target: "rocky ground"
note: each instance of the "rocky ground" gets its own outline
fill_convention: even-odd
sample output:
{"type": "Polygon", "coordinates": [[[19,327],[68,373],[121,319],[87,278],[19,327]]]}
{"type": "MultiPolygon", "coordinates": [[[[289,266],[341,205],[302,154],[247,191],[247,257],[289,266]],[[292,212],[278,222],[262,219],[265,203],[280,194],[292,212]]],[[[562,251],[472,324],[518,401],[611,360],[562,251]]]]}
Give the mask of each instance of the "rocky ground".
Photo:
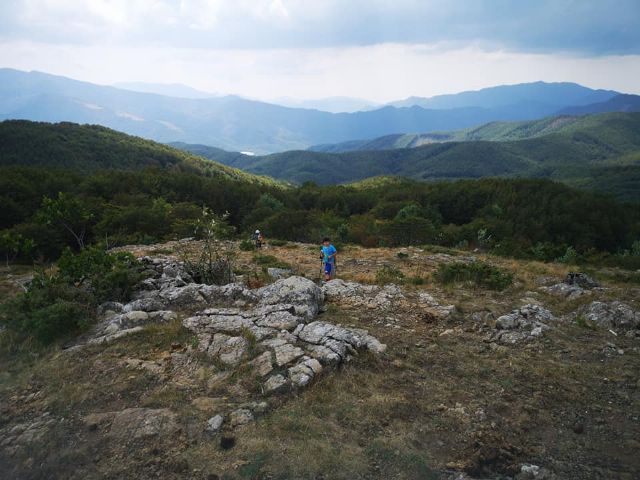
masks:
{"type": "MultiPolygon", "coordinates": [[[[269,248],[258,256],[249,251],[237,254],[238,283],[220,287],[194,283],[174,252],[199,246],[174,243],[129,249],[146,263],[148,277],[129,304],[106,303],[99,310],[101,321],[85,335],[60,348],[34,356],[0,357],[0,478],[149,478],[472,479],[634,479],[640,477],[640,380],[640,289],[616,282],[614,272],[596,272],[597,284],[583,276],[567,277],[568,267],[494,258],[487,260],[515,274],[515,285],[500,293],[460,286],[444,288],[431,282],[430,275],[441,263],[474,260],[465,254],[419,249],[348,249],[340,251],[338,279],[321,285],[315,246],[292,244],[269,248]],[[386,266],[426,281],[421,285],[374,284],[376,273],[386,266]],[[272,281],[261,271],[266,253],[289,265],[290,269],[271,270],[272,281]]],[[[19,292],[25,271],[5,276],[2,292],[19,292]]]]}

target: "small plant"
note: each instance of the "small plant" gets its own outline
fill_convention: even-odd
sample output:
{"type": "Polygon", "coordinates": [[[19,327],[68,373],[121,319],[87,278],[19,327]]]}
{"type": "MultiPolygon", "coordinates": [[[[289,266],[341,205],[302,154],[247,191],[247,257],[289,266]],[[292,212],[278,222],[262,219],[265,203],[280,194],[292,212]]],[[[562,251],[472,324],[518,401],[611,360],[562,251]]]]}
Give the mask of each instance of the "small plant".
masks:
{"type": "Polygon", "coordinates": [[[460,263],[444,264],[440,265],[434,276],[436,281],[443,284],[462,283],[469,283],[477,287],[501,291],[512,284],[513,278],[511,274],[503,271],[496,267],[487,263],[477,261],[470,263],[460,263]]]}
{"type": "Polygon", "coordinates": [[[376,272],[375,279],[376,283],[380,284],[399,283],[403,283],[404,279],[404,275],[400,270],[393,266],[386,265],[376,272]]]}
{"type": "Polygon", "coordinates": [[[242,240],[239,245],[239,249],[242,251],[255,251],[256,249],[254,242],[253,242],[249,240],[242,240]]]}
{"type": "Polygon", "coordinates": [[[186,269],[196,282],[221,285],[227,284],[233,281],[233,275],[232,260],[234,256],[233,250],[221,240],[230,236],[231,228],[227,222],[228,214],[220,216],[213,214],[207,207],[203,207],[202,214],[195,224],[194,229],[194,236],[202,241],[202,247],[195,259],[184,251],[181,255],[186,269]]]}
{"type": "Polygon", "coordinates": [[[416,285],[423,285],[426,283],[426,279],[420,276],[415,275],[417,276],[409,276],[407,280],[409,284],[416,285]]]}
{"type": "Polygon", "coordinates": [[[561,257],[557,258],[557,261],[561,263],[568,264],[576,264],[578,259],[578,254],[574,248],[570,246],[569,246],[561,257]]]}
{"type": "Polygon", "coordinates": [[[398,258],[403,260],[409,258],[409,254],[405,252],[398,252],[397,255],[398,258]]]}

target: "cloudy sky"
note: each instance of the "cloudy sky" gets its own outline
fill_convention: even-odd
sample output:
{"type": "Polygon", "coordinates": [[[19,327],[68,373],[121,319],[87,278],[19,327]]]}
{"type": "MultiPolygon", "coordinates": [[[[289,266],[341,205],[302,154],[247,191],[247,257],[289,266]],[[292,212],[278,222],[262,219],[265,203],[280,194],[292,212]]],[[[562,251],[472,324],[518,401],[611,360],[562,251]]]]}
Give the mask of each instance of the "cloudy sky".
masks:
{"type": "Polygon", "coordinates": [[[179,0],[1,0],[0,5],[0,66],[28,70],[38,70],[103,84],[127,81],[186,84],[202,90],[220,93],[235,93],[256,98],[350,96],[382,101],[455,92],[499,84],[533,81],[573,81],[593,87],[640,93],[640,0],[179,0]]]}

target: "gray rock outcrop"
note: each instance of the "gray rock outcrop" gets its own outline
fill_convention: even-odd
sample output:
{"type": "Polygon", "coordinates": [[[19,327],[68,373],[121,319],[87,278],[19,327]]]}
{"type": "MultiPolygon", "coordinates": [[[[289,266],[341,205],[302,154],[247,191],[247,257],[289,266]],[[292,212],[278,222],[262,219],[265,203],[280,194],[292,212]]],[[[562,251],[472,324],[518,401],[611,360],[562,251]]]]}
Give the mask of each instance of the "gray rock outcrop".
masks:
{"type": "Polygon", "coordinates": [[[499,343],[511,345],[530,341],[540,336],[551,327],[547,324],[555,318],[550,311],[539,305],[533,304],[529,304],[514,310],[510,313],[499,317],[496,321],[496,331],[491,340],[499,343]]]}

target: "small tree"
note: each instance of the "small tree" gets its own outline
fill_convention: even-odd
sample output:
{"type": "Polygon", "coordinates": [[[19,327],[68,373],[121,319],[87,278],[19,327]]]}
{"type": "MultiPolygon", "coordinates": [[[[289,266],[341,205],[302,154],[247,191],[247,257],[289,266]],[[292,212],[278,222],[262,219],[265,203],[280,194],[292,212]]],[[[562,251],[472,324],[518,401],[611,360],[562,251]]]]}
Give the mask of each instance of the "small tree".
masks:
{"type": "Polygon", "coordinates": [[[15,260],[18,255],[30,256],[35,246],[35,244],[31,238],[25,238],[20,234],[18,234],[9,230],[7,230],[0,233],[0,252],[3,252],[5,257],[6,266],[9,267],[9,262],[15,260]]]}
{"type": "Polygon", "coordinates": [[[232,227],[227,224],[228,212],[221,216],[213,214],[207,207],[203,207],[201,218],[196,221],[194,227],[194,237],[202,241],[202,246],[195,256],[191,255],[185,250],[180,253],[185,264],[185,268],[196,281],[209,284],[229,284],[233,279],[232,260],[234,256],[233,249],[225,244],[222,240],[230,237],[233,231],[232,227]]]}
{"type": "Polygon", "coordinates": [[[59,226],[72,235],[80,249],[84,248],[84,241],[88,227],[93,216],[81,199],[75,196],[60,192],[55,200],[45,196],[40,209],[36,217],[46,225],[59,226]]]}

